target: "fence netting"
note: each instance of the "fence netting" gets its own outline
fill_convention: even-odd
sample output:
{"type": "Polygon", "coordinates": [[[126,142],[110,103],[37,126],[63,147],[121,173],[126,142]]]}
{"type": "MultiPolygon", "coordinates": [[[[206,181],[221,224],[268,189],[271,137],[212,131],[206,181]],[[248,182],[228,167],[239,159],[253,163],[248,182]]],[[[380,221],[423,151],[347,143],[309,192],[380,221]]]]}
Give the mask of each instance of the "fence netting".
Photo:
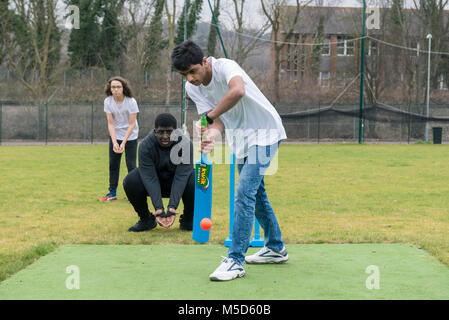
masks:
{"type": "MultiPolygon", "coordinates": [[[[302,142],[359,142],[360,125],[363,124],[363,142],[387,142],[412,143],[418,141],[426,141],[426,122],[428,138],[432,142],[434,132],[441,133],[443,143],[449,140],[449,107],[445,105],[429,105],[430,116],[426,117],[426,105],[387,105],[383,104],[365,105],[362,109],[357,105],[276,105],[277,110],[281,116],[289,140],[302,142]],[[434,128],[441,128],[441,131],[435,131],[434,128]]],[[[90,103],[75,105],[48,104],[42,105],[11,105],[3,103],[1,107],[0,128],[2,142],[32,142],[36,143],[59,142],[80,142],[91,143],[108,141],[109,135],[103,105],[90,103]]],[[[140,104],[138,118],[139,128],[139,140],[147,135],[154,127],[154,122],[157,115],[164,112],[173,114],[181,127],[181,104],[163,105],[140,104]]],[[[195,106],[191,102],[186,105],[185,124],[190,135],[192,135],[193,122],[197,120],[198,116],[195,106]]]]}
{"type": "Polygon", "coordinates": [[[289,138],[308,141],[359,141],[360,125],[363,125],[362,136],[364,142],[408,142],[425,141],[426,135],[426,122],[428,133],[428,139],[433,139],[433,128],[440,128],[443,136],[443,141],[448,139],[449,111],[448,106],[440,105],[433,105],[429,106],[431,116],[425,117],[426,106],[421,105],[407,106],[398,105],[394,106],[376,104],[378,105],[366,105],[362,109],[356,105],[309,106],[300,108],[300,111],[281,114],[289,138]]]}

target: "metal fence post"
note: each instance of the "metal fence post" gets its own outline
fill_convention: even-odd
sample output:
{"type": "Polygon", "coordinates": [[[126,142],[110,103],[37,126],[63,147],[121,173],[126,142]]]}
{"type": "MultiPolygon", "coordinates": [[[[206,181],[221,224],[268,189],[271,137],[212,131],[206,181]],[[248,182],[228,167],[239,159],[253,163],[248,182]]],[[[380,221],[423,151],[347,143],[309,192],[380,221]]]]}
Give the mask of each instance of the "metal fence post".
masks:
{"type": "Polygon", "coordinates": [[[309,109],[308,105],[307,107],[306,105],[307,117],[307,139],[310,139],[310,114],[308,113],[309,109]]]}
{"type": "Polygon", "coordinates": [[[37,107],[37,133],[36,140],[39,141],[40,139],[41,122],[40,116],[41,110],[40,102],[37,107]]]}
{"type": "Polygon", "coordinates": [[[90,133],[91,144],[93,144],[93,140],[94,124],[94,119],[93,106],[93,102],[91,102],[91,135],[90,133]]]}
{"type": "Polygon", "coordinates": [[[83,140],[87,140],[88,139],[87,134],[87,107],[82,106],[83,113],[83,117],[82,134],[82,138],[83,140]]]}
{"type": "Polygon", "coordinates": [[[401,116],[401,120],[399,126],[400,126],[399,131],[399,139],[402,143],[402,118],[403,120],[402,111],[402,107],[400,104],[399,108],[401,116]]]}
{"type": "Polygon", "coordinates": [[[408,144],[410,144],[411,128],[411,113],[410,115],[411,108],[411,104],[409,100],[408,109],[408,144]]]}
{"type": "Polygon", "coordinates": [[[0,146],[2,143],[2,101],[0,101],[0,146]]]}
{"type": "Polygon", "coordinates": [[[356,119],[357,118],[353,117],[353,139],[356,139],[356,119]]]}
{"type": "Polygon", "coordinates": [[[321,117],[320,110],[320,103],[319,101],[318,108],[318,116],[317,131],[317,142],[319,145],[320,139],[320,115],[321,117]]]}
{"type": "Polygon", "coordinates": [[[48,143],[48,102],[46,102],[45,107],[45,145],[49,144],[48,143]]]}

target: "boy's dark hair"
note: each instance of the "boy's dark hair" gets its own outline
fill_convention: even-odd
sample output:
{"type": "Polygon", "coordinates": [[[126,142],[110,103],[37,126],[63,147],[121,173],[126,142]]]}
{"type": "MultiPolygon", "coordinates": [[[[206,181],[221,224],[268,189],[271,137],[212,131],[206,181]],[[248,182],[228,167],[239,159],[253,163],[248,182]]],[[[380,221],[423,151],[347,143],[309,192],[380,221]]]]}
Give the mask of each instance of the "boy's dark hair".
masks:
{"type": "Polygon", "coordinates": [[[133,92],[129,83],[129,81],[119,76],[114,76],[109,79],[105,86],[104,93],[105,91],[106,96],[110,96],[112,95],[111,86],[111,82],[115,80],[121,82],[121,83],[123,87],[123,92],[124,96],[132,98],[133,96],[133,92]]]}
{"type": "Polygon", "coordinates": [[[187,40],[180,44],[174,48],[171,55],[172,63],[173,67],[178,70],[181,71],[187,70],[191,65],[200,64],[202,65],[202,60],[204,56],[202,49],[195,43],[191,40],[187,40]]]}
{"type": "Polygon", "coordinates": [[[157,116],[155,120],[155,128],[164,127],[171,127],[174,129],[178,128],[177,127],[177,123],[176,119],[172,114],[168,113],[162,113],[157,116]]]}

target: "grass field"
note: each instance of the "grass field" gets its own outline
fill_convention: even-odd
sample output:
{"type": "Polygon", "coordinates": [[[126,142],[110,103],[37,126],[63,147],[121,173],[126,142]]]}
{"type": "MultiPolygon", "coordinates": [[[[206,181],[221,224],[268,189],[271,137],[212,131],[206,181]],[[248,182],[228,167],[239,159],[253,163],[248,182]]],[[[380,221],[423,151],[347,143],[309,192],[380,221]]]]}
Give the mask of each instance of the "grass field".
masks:
{"type": "MultiPolygon", "coordinates": [[[[286,244],[357,243],[406,243],[420,246],[443,263],[449,266],[449,165],[449,148],[443,145],[300,145],[282,144],[279,153],[279,166],[277,174],[266,177],[266,184],[270,199],[279,219],[286,244]]],[[[189,232],[179,231],[178,222],[168,230],[159,227],[151,231],[137,234],[126,231],[138,220],[120,185],[118,192],[119,200],[113,203],[99,203],[96,199],[106,193],[108,180],[107,145],[85,146],[0,146],[0,282],[42,256],[65,244],[194,244],[189,232]]],[[[229,170],[227,165],[214,165],[212,244],[222,244],[228,234],[229,222],[228,204],[229,170]]],[[[127,174],[123,158],[120,181],[127,174]]]]}

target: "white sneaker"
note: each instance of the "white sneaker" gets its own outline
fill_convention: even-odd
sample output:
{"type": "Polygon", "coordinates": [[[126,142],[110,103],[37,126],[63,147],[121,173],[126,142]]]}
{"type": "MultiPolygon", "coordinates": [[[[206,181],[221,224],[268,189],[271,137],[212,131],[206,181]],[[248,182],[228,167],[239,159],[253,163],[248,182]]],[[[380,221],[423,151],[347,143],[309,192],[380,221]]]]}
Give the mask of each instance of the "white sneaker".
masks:
{"type": "Polygon", "coordinates": [[[242,277],[245,275],[245,271],[242,265],[241,265],[236,262],[231,258],[223,257],[224,258],[221,263],[219,267],[209,276],[210,280],[219,281],[225,281],[232,280],[238,277],[242,277]]]}
{"type": "Polygon", "coordinates": [[[288,259],[288,254],[286,249],[284,245],[282,250],[279,252],[274,251],[269,248],[265,247],[256,253],[252,255],[245,257],[245,262],[249,264],[256,264],[279,263],[283,263],[287,261],[288,259]]]}

